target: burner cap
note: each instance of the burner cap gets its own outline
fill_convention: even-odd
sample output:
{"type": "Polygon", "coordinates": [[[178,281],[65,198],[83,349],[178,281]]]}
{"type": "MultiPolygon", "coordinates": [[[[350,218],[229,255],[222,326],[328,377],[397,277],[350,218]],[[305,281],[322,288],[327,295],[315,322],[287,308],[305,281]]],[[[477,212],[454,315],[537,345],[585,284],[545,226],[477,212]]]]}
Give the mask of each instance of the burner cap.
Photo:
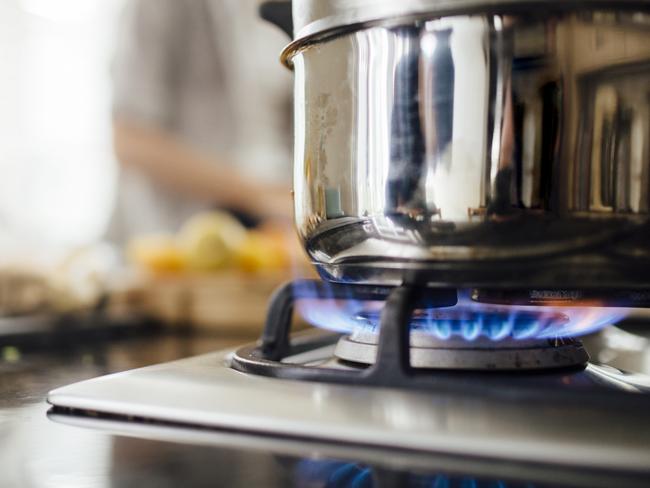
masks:
{"type": "MultiPolygon", "coordinates": [[[[411,332],[410,340],[411,344],[410,354],[412,367],[426,369],[485,370],[500,370],[504,371],[550,369],[572,367],[586,364],[589,358],[588,354],[579,341],[572,339],[505,340],[497,342],[484,338],[471,341],[461,339],[449,340],[441,340],[427,333],[415,330],[411,332]]],[[[358,331],[343,337],[338,341],[334,355],[341,360],[366,365],[373,365],[377,352],[378,333],[365,331],[358,331]]]]}

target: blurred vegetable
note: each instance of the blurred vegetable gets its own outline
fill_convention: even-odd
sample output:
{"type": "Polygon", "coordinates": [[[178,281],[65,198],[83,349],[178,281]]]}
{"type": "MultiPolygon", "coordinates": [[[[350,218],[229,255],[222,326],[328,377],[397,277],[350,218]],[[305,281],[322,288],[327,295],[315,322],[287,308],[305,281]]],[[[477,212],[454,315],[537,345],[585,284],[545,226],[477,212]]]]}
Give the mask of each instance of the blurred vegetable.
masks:
{"type": "Polygon", "coordinates": [[[251,273],[272,270],[290,269],[292,262],[292,254],[301,255],[301,251],[296,247],[298,240],[289,238],[286,229],[267,225],[254,231],[248,231],[233,217],[226,213],[218,211],[211,211],[194,216],[183,226],[178,236],[144,236],[133,240],[128,249],[128,255],[135,264],[156,273],[184,272],[188,270],[205,272],[228,269],[233,269],[251,273]]]}
{"type": "Polygon", "coordinates": [[[150,235],[140,237],[132,240],[127,250],[127,255],[131,261],[153,272],[167,272],[180,271],[186,267],[186,259],[184,254],[174,237],[166,235],[150,235]]]}
{"type": "Polygon", "coordinates": [[[246,241],[247,231],[235,218],[224,212],[214,211],[207,213],[200,214],[190,219],[181,230],[179,238],[180,243],[190,268],[197,270],[205,271],[223,268],[231,264],[238,249],[246,241]]]}
{"type": "Polygon", "coordinates": [[[109,276],[118,268],[119,258],[115,248],[105,243],[98,243],[93,245],[84,246],[73,250],[56,266],[50,274],[49,283],[51,291],[51,302],[57,311],[70,311],[81,308],[90,308],[96,304],[108,287],[109,276]]]}
{"type": "Polygon", "coordinates": [[[118,265],[118,254],[109,244],[98,243],[67,250],[51,255],[48,262],[43,261],[37,264],[30,260],[15,257],[12,264],[0,266],[0,316],[19,316],[33,314],[64,313],[90,309],[96,306],[108,289],[110,275],[118,265]]]}
{"type": "Polygon", "coordinates": [[[284,235],[276,233],[260,231],[251,231],[238,251],[236,259],[240,269],[249,272],[255,272],[266,269],[281,269],[289,267],[290,259],[285,241],[284,235]]]}
{"type": "Polygon", "coordinates": [[[45,311],[49,306],[50,289],[46,275],[35,271],[15,269],[2,269],[0,272],[0,316],[12,316],[45,311]]]}

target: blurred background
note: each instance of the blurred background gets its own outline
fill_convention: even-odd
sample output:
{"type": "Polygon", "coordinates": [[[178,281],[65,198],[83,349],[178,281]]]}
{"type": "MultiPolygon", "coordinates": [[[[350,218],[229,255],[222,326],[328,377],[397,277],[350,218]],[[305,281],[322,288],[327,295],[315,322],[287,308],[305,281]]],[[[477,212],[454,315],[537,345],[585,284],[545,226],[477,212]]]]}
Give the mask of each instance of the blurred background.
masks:
{"type": "Polygon", "coordinates": [[[126,2],[122,0],[85,1],[81,0],[4,0],[0,5],[1,98],[0,125],[3,135],[0,141],[0,160],[2,175],[0,182],[0,223],[3,246],[14,242],[27,243],[36,246],[46,242],[50,245],[71,246],[92,242],[102,237],[108,223],[116,192],[117,170],[112,148],[111,125],[111,85],[109,65],[114,48],[120,15],[126,2]]]}
{"type": "Polygon", "coordinates": [[[65,314],[66,320],[92,311],[124,318],[146,315],[167,323],[211,323],[216,315],[227,327],[259,329],[268,293],[280,282],[307,267],[291,226],[291,74],[277,60],[287,40],[281,32],[257,18],[257,0],[5,0],[0,3],[0,172],[0,332],[25,331],[30,328],[14,319],[38,316],[42,327],[65,314]]]}

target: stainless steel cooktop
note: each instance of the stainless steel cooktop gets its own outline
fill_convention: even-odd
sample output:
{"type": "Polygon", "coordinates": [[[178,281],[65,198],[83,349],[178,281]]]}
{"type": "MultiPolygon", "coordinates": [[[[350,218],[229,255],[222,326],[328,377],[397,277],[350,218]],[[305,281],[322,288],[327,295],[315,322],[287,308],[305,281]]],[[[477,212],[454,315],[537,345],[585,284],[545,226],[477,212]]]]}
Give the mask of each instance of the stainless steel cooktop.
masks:
{"type": "MultiPolygon", "coordinates": [[[[284,380],[243,373],[229,367],[234,351],[222,351],[197,357],[111,375],[75,384],[52,391],[47,399],[54,407],[53,413],[67,418],[102,420],[136,426],[157,424],[162,426],[196,429],[206,432],[245,432],[287,439],[307,439],[414,452],[444,453],[486,458],[639,471],[647,471],[650,457],[650,423],[647,418],[649,380],[647,376],[626,374],[608,366],[588,365],[585,370],[521,375],[480,375],[474,378],[465,373],[438,373],[445,388],[429,391],[284,380]],[[471,385],[482,382],[482,388],[475,391],[471,385]],[[449,388],[456,377],[458,388],[449,388]],[[534,395],[535,385],[539,386],[540,395],[534,395]]],[[[286,364],[316,365],[331,362],[335,343],[284,358],[286,364]]],[[[322,333],[311,333],[302,337],[303,342],[314,339],[322,342],[322,333]]]]}

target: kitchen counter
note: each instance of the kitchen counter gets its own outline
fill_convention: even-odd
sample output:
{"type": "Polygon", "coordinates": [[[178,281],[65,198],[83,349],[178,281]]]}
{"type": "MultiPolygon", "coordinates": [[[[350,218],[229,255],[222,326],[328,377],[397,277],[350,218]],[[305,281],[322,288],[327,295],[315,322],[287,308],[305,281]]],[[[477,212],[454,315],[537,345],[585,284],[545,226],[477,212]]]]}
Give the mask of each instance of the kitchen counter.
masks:
{"type": "Polygon", "coordinates": [[[208,432],[189,434],[176,426],[164,426],[165,435],[148,435],[146,430],[134,435],[116,435],[114,430],[88,429],[53,421],[47,417],[49,407],[45,402],[46,393],[53,388],[96,376],[223,349],[249,341],[253,338],[220,338],[183,332],[165,332],[160,330],[100,338],[75,344],[45,339],[17,346],[4,338],[0,343],[0,487],[65,487],[90,486],[109,487],[244,486],[248,487],[323,486],[367,487],[371,486],[498,487],[543,487],[614,486],[606,480],[623,481],[619,486],[645,486],[639,477],[612,473],[588,473],[557,467],[522,465],[515,463],[380,451],[360,447],[337,445],[321,445],[305,440],[294,441],[252,436],[236,432],[208,432]]]}
{"type": "Polygon", "coordinates": [[[241,343],[247,339],[224,339],[186,334],[173,334],[157,332],[128,338],[95,341],[49,351],[41,340],[38,346],[13,347],[6,339],[0,347],[2,358],[0,366],[0,483],[2,487],[28,487],[127,486],[149,487],[196,486],[286,486],[287,478],[270,453],[244,452],[234,449],[145,440],[112,435],[98,431],[59,424],[48,419],[45,398],[50,389],[70,383],[114,372],[203,353],[241,343]]]}

